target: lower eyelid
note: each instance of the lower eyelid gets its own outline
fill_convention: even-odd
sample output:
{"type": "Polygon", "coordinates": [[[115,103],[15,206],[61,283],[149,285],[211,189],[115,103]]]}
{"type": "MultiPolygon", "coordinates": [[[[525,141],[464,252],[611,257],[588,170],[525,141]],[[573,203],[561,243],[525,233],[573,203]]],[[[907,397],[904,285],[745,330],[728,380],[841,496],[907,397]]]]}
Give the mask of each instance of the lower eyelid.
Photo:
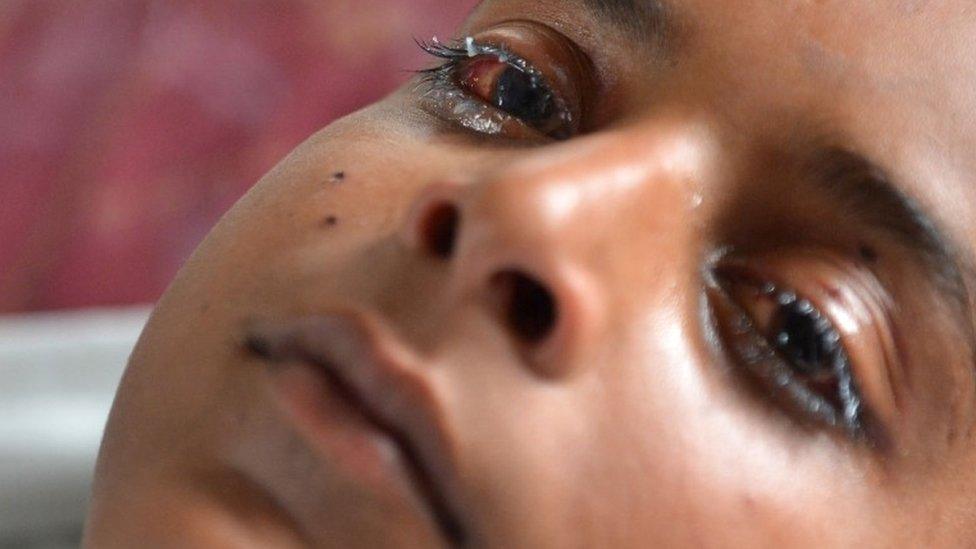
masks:
{"type": "Polygon", "coordinates": [[[720,268],[743,272],[752,281],[772,281],[771,286],[781,284],[784,278],[791,281],[790,287],[801,289],[802,297],[810,300],[817,311],[830,321],[833,329],[839,334],[849,361],[848,366],[863,403],[864,428],[868,431],[867,436],[878,447],[892,442],[902,419],[895,376],[902,370],[894,340],[893,300],[873,273],[866,267],[840,253],[817,247],[799,247],[724,258],[720,268]]]}
{"type": "Polygon", "coordinates": [[[503,137],[542,144],[552,140],[510,115],[467,93],[451,82],[441,80],[438,76],[437,80],[422,83],[418,89],[420,106],[426,111],[443,120],[480,135],[503,137]]]}
{"type": "Polygon", "coordinates": [[[420,97],[423,104],[445,119],[451,120],[466,128],[484,134],[493,135],[502,134],[505,124],[509,122],[511,117],[458,89],[452,84],[445,82],[435,82],[430,89],[420,97]]]}
{"type": "Polygon", "coordinates": [[[739,368],[745,368],[752,379],[759,384],[763,398],[772,398],[796,419],[803,419],[804,423],[816,421],[832,427],[843,426],[843,420],[836,411],[827,404],[819,402],[818,398],[800,384],[785,363],[754,328],[749,318],[721,289],[709,288],[709,295],[715,321],[724,347],[734,355],[739,368]]]}
{"type": "Polygon", "coordinates": [[[893,306],[893,300],[872,272],[831,254],[800,250],[795,256],[786,255],[779,259],[770,260],[768,266],[775,269],[775,263],[792,264],[797,271],[821,274],[809,276],[808,284],[804,284],[806,296],[812,299],[818,308],[830,321],[843,340],[851,362],[850,366],[864,401],[870,404],[870,413],[878,424],[882,425],[889,434],[901,415],[896,383],[892,376],[902,368],[893,339],[894,329],[893,318],[889,313],[893,306]],[[808,261],[808,266],[804,269],[802,261],[808,261]]]}

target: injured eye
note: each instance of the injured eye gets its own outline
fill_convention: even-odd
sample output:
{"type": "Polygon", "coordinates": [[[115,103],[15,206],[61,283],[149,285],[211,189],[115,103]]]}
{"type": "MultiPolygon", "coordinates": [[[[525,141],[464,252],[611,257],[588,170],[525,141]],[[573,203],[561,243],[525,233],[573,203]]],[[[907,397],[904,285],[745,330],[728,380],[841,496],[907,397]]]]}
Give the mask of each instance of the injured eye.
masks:
{"type": "Polygon", "coordinates": [[[424,51],[445,61],[442,65],[422,72],[427,88],[422,96],[433,103],[439,115],[464,127],[484,134],[500,134],[506,132],[506,125],[521,124],[552,139],[569,139],[576,131],[574,118],[565,100],[558,95],[543,74],[523,58],[498,46],[482,44],[469,37],[462,42],[448,45],[435,41],[420,44],[424,51]]]}
{"type": "Polygon", "coordinates": [[[868,433],[866,418],[872,411],[865,396],[865,388],[883,406],[890,401],[891,387],[877,381],[887,378],[883,348],[886,340],[877,336],[885,327],[876,322],[876,307],[864,304],[872,299],[855,297],[857,283],[845,292],[828,291],[820,284],[828,278],[823,269],[790,268],[787,275],[799,278],[795,286],[788,286],[783,282],[788,276],[771,280],[776,269],[766,263],[763,270],[751,270],[744,262],[720,267],[714,272],[714,283],[709,289],[710,304],[723,346],[748,378],[786,412],[803,422],[842,430],[853,438],[880,436],[881,429],[874,424],[868,433]]]}

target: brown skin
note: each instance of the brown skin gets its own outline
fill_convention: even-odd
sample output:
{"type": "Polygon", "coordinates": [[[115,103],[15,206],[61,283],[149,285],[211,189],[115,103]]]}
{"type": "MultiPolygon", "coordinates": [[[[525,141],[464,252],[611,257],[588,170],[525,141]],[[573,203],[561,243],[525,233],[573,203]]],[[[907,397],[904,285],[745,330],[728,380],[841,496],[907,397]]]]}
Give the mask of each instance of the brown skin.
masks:
{"type": "MultiPolygon", "coordinates": [[[[472,546],[523,547],[849,547],[962,547],[976,540],[976,453],[970,300],[953,307],[922,260],[907,246],[819,187],[805,168],[824,144],[871,157],[956,245],[952,253],[965,265],[976,240],[976,94],[976,21],[969,2],[740,2],[688,0],[674,6],[667,44],[655,53],[623,29],[567,0],[489,0],[479,7],[459,33],[500,42],[532,61],[578,114],[580,134],[566,141],[552,142],[513,122],[502,136],[481,136],[423,108],[413,85],[319,132],[275,168],[220,222],[161,300],[130,362],[105,435],[86,540],[89,547],[436,546],[446,544],[423,497],[398,466],[359,469],[331,444],[345,436],[366,443],[365,461],[390,440],[348,413],[318,430],[294,419],[279,397],[296,357],[247,354],[241,343],[265,326],[353,311],[380,326],[381,340],[414,360],[417,377],[438,410],[446,467],[433,467],[434,484],[450,502],[472,546]],[[717,290],[708,273],[724,264],[790,288],[814,301],[837,325],[871,420],[863,437],[812,419],[741,367],[728,319],[733,303],[749,314],[761,333],[768,311],[747,284],[717,290]],[[553,295],[559,311],[554,331],[545,341],[525,342],[513,330],[495,274],[512,269],[530,275],[553,295]],[[438,203],[454,204],[462,216],[449,257],[432,254],[424,228],[438,203]]],[[[318,391],[317,378],[298,375],[298,387],[318,391]]]]}

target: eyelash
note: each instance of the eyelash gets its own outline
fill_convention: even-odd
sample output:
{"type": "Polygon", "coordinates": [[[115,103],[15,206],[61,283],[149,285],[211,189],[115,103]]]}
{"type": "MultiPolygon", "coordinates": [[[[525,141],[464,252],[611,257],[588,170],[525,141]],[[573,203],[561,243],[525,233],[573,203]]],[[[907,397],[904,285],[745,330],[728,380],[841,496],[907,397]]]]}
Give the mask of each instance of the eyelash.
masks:
{"type": "Polygon", "coordinates": [[[415,41],[425,53],[444,61],[439,66],[419,71],[421,78],[418,86],[428,87],[421,96],[433,103],[438,114],[471,130],[491,135],[504,133],[509,122],[516,121],[554,139],[567,139],[573,135],[573,116],[564,101],[553,90],[542,73],[523,58],[499,46],[484,44],[470,37],[450,45],[441,43],[435,37],[431,42],[415,41]],[[502,106],[489,104],[485,99],[474,96],[458,82],[459,75],[468,62],[480,58],[492,58],[528,77],[529,85],[533,91],[541,92],[543,99],[551,104],[554,110],[553,115],[537,124],[505,110],[502,106]]]}
{"type": "Polygon", "coordinates": [[[752,281],[744,281],[736,275],[722,277],[725,281],[714,284],[731,306],[727,308],[733,318],[725,320],[723,338],[741,366],[774,396],[783,399],[805,417],[831,428],[842,428],[851,438],[860,439],[865,436],[863,401],[853,372],[850,359],[837,330],[827,316],[808,300],[801,297],[794,291],[767,282],[758,286],[752,281]],[[783,334],[766,334],[756,325],[760,322],[732,295],[731,284],[740,284],[753,289],[757,299],[768,299],[775,303],[775,313],[779,323],[783,323],[782,315],[796,313],[804,316],[804,321],[812,322],[817,337],[830,342],[830,370],[825,381],[832,387],[829,395],[819,394],[813,386],[815,376],[802,372],[803,366],[799,365],[796,358],[787,356],[786,343],[778,343],[775,339],[783,334]]]}

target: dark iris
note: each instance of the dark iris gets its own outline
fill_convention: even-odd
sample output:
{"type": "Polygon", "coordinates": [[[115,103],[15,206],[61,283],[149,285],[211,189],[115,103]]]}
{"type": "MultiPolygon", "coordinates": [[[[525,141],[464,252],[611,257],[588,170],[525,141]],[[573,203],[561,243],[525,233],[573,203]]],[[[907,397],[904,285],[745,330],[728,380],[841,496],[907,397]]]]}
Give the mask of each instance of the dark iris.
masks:
{"type": "Polygon", "coordinates": [[[552,116],[554,107],[551,93],[538,83],[534,76],[515,67],[509,67],[498,78],[492,102],[498,108],[529,123],[545,122],[552,116]]]}
{"type": "Polygon", "coordinates": [[[837,358],[841,350],[838,336],[826,319],[806,300],[799,300],[790,294],[784,294],[779,297],[779,307],[774,324],[773,342],[781,354],[791,361],[798,371],[807,375],[821,375],[833,372],[837,358]]]}

